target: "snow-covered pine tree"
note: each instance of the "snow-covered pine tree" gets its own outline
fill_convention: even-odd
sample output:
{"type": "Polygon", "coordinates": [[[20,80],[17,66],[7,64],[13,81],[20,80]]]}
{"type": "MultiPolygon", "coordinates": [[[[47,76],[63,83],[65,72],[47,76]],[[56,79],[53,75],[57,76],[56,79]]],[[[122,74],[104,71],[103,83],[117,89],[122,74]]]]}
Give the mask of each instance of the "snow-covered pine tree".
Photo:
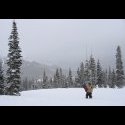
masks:
{"type": "Polygon", "coordinates": [[[91,82],[90,79],[90,75],[89,62],[90,61],[86,60],[84,71],[84,82],[86,83],[87,82],[91,82]]]}
{"type": "Polygon", "coordinates": [[[4,95],[4,77],[2,64],[2,60],[0,58],[0,95],[4,95]]]}
{"type": "Polygon", "coordinates": [[[117,47],[116,60],[116,85],[118,88],[122,88],[125,84],[124,81],[124,71],[123,68],[124,70],[123,65],[122,59],[121,50],[120,46],[117,47]]]}
{"type": "Polygon", "coordinates": [[[106,75],[104,69],[102,72],[102,86],[100,87],[106,87],[104,88],[108,87],[106,85],[106,75]]]}
{"type": "Polygon", "coordinates": [[[44,69],[43,78],[43,83],[42,81],[43,85],[42,83],[42,88],[47,88],[48,86],[47,87],[48,79],[48,78],[46,74],[46,71],[44,69]]]}
{"type": "Polygon", "coordinates": [[[22,58],[21,53],[21,48],[19,46],[19,41],[17,29],[16,23],[17,22],[13,21],[13,26],[11,34],[9,38],[9,50],[7,62],[8,67],[7,74],[7,94],[10,95],[20,95],[20,94],[19,91],[20,93],[21,79],[21,69],[22,61],[21,56],[22,58]]]}
{"type": "Polygon", "coordinates": [[[56,74],[54,74],[52,85],[54,89],[55,88],[57,87],[57,81],[56,74]]]}
{"type": "Polygon", "coordinates": [[[65,88],[66,86],[66,77],[63,73],[62,68],[60,68],[59,71],[59,83],[61,88],[65,88]]]}
{"type": "Polygon", "coordinates": [[[54,81],[54,86],[55,88],[59,88],[60,87],[59,83],[60,79],[59,71],[57,67],[56,72],[54,76],[54,80],[53,83],[54,81]]]}
{"type": "Polygon", "coordinates": [[[63,76],[63,86],[61,87],[66,88],[67,86],[67,82],[66,75],[63,74],[62,78],[63,76]]]}
{"type": "Polygon", "coordinates": [[[80,73],[79,78],[80,76],[79,80],[80,78],[80,85],[82,88],[84,81],[84,64],[85,63],[81,62],[80,67],[80,73]]]}
{"type": "Polygon", "coordinates": [[[113,70],[111,76],[111,84],[110,88],[115,88],[116,84],[116,75],[114,69],[113,70]]]}
{"type": "Polygon", "coordinates": [[[51,77],[49,80],[49,84],[50,84],[49,88],[52,88],[53,86],[53,79],[51,77]]]}
{"type": "Polygon", "coordinates": [[[96,85],[98,85],[98,87],[103,87],[103,77],[102,68],[100,63],[98,59],[97,66],[97,80],[96,85]]]}
{"type": "Polygon", "coordinates": [[[91,55],[90,58],[89,63],[90,77],[91,83],[94,85],[96,85],[96,66],[94,57],[91,55]]]}
{"type": "Polygon", "coordinates": [[[57,83],[57,87],[60,88],[61,87],[60,82],[60,76],[59,69],[57,67],[56,73],[57,83]]]}
{"type": "Polygon", "coordinates": [[[60,78],[59,81],[60,79],[59,84],[60,82],[60,86],[62,89],[64,82],[63,77],[62,68],[59,69],[59,74],[60,78]]]}
{"type": "Polygon", "coordinates": [[[77,87],[81,87],[80,80],[81,76],[80,78],[80,69],[78,68],[76,77],[75,78],[75,85],[73,86],[77,87]]]}
{"type": "Polygon", "coordinates": [[[21,89],[22,87],[22,91],[24,91],[29,89],[28,86],[28,78],[26,77],[22,82],[21,87],[22,85],[21,89]]]}
{"type": "Polygon", "coordinates": [[[28,90],[32,90],[33,89],[34,81],[36,80],[32,79],[30,80],[28,80],[28,90]]]}
{"type": "Polygon", "coordinates": [[[103,75],[104,79],[104,86],[103,84],[104,88],[107,88],[108,84],[108,78],[107,69],[104,71],[103,72],[104,77],[103,75]]]}
{"type": "Polygon", "coordinates": [[[108,86],[111,87],[112,81],[112,74],[110,66],[109,65],[108,77],[108,86]]]}
{"type": "Polygon", "coordinates": [[[73,87],[73,84],[72,73],[71,69],[69,67],[69,73],[67,79],[68,87],[73,87]]]}

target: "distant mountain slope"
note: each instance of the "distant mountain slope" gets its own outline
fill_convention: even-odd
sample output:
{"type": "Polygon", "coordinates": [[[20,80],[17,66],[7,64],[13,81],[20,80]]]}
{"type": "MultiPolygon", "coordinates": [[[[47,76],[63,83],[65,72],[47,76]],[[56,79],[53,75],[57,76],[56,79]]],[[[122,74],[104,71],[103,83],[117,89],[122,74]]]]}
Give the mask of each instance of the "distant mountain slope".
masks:
{"type": "Polygon", "coordinates": [[[45,70],[47,75],[50,77],[52,77],[57,67],[52,67],[42,64],[40,64],[36,62],[23,61],[22,70],[22,77],[28,77],[30,79],[37,78],[41,78],[43,75],[44,70],[45,70]]]}
{"type": "MultiPolygon", "coordinates": [[[[22,72],[21,70],[22,74],[22,79],[25,79],[26,77],[31,80],[33,79],[37,79],[42,78],[44,70],[45,70],[48,77],[53,77],[54,74],[56,70],[56,68],[60,68],[57,66],[51,66],[43,64],[38,63],[34,61],[32,62],[24,60],[23,59],[22,72]]],[[[4,67],[4,71],[5,73],[7,69],[7,65],[5,60],[4,58],[4,62],[3,69],[4,67]]],[[[67,70],[63,70],[63,71],[66,75],[68,71],[67,70]]]]}

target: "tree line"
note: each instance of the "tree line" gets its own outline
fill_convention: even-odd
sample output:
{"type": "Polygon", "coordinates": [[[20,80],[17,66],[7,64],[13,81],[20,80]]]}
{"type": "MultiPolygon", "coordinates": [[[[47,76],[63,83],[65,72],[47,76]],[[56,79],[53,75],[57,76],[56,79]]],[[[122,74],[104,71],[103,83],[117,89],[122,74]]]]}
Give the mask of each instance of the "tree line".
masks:
{"type": "Polygon", "coordinates": [[[67,76],[63,73],[62,68],[57,68],[54,75],[53,74],[53,78],[49,78],[44,69],[43,77],[39,80],[29,80],[28,82],[27,77],[22,83],[22,90],[26,90],[39,89],[44,88],[42,89],[55,88],[79,88],[83,87],[83,85],[89,82],[90,82],[96,87],[103,88],[101,87],[105,88],[109,87],[110,88],[123,88],[125,85],[125,81],[123,64],[121,56],[121,50],[120,46],[118,46],[116,52],[116,68],[114,69],[109,66],[109,68],[108,69],[104,69],[101,64],[99,60],[95,61],[94,57],[91,55],[89,59],[84,62],[81,62],[77,70],[77,72],[75,76],[72,75],[72,71],[69,67],[69,71],[67,76]]]}
{"type": "Polygon", "coordinates": [[[42,79],[36,80],[28,80],[26,77],[25,79],[21,81],[21,68],[22,62],[21,49],[19,45],[19,40],[16,23],[17,22],[13,21],[12,31],[9,40],[8,46],[9,46],[7,62],[8,69],[6,73],[7,77],[5,78],[3,73],[2,60],[0,60],[0,95],[20,95],[20,91],[38,89],[45,88],[43,89],[52,88],[79,88],[83,87],[83,84],[90,82],[96,87],[102,87],[107,88],[105,87],[116,88],[114,87],[123,88],[125,85],[124,68],[123,66],[121,50],[120,46],[117,47],[116,52],[116,65],[115,69],[111,69],[111,67],[108,68],[110,69],[104,69],[101,64],[99,58],[96,62],[92,54],[89,59],[84,62],[81,62],[77,70],[77,72],[75,76],[72,75],[72,71],[70,67],[68,75],[65,75],[62,70],[62,68],[57,68],[54,75],[53,74],[53,78],[49,78],[47,75],[45,69],[43,75],[42,79]]]}

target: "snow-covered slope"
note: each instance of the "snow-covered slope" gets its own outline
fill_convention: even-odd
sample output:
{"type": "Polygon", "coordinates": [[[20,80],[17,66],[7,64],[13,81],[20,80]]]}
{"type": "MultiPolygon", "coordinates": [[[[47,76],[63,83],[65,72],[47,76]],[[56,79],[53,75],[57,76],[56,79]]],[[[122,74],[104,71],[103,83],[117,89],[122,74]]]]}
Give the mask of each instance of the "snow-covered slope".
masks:
{"type": "Polygon", "coordinates": [[[86,99],[84,90],[80,88],[72,88],[68,89],[48,89],[38,90],[26,91],[21,93],[21,96],[17,97],[18,96],[0,96],[0,106],[125,106],[125,88],[121,89],[99,88],[94,89],[93,94],[93,99],[86,99]]]}

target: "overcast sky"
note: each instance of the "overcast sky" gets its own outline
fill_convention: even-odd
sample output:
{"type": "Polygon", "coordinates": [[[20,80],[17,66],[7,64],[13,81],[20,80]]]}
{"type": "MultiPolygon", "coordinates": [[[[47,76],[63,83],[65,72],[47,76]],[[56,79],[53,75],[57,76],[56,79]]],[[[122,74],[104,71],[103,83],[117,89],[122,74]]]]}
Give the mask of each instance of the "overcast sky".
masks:
{"type": "MultiPolygon", "coordinates": [[[[22,54],[24,59],[31,61],[36,61],[45,64],[49,64],[56,65],[60,66],[64,68],[68,68],[69,67],[74,68],[78,67],[80,62],[85,60],[89,57],[92,52],[94,56],[97,60],[99,58],[102,63],[107,66],[110,65],[114,65],[115,61],[115,57],[116,49],[117,45],[120,45],[122,50],[123,60],[125,56],[125,20],[113,19],[109,20],[105,19],[104,20],[100,19],[101,20],[95,19],[84,19],[57,19],[47,19],[49,20],[43,19],[16,19],[18,30],[20,41],[20,45],[22,49],[22,54]]],[[[8,50],[8,40],[12,27],[12,23],[13,19],[0,19],[0,55],[3,57],[7,56],[8,50]]]]}

